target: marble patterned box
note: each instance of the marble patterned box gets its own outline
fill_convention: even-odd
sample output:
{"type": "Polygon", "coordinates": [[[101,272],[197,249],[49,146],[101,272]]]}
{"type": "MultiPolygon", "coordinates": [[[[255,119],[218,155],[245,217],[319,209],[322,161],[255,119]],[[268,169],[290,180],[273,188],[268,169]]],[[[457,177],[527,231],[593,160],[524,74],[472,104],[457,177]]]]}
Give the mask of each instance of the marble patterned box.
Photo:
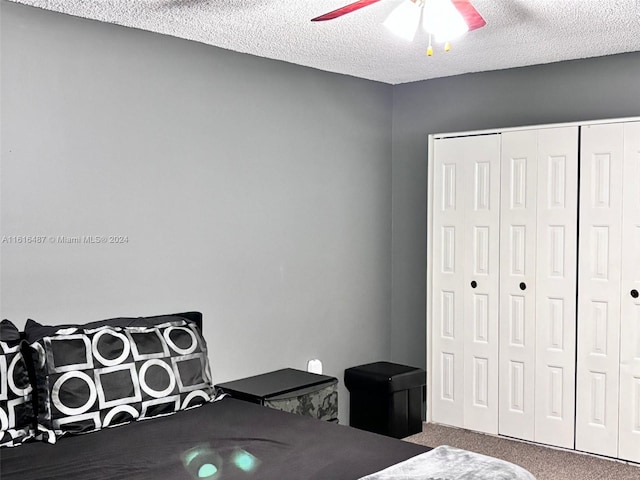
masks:
{"type": "Polygon", "coordinates": [[[334,377],[316,374],[289,368],[279,370],[238,380],[215,385],[219,390],[235,398],[263,405],[275,409],[311,417],[321,420],[337,422],[338,414],[338,380],[334,377]]]}

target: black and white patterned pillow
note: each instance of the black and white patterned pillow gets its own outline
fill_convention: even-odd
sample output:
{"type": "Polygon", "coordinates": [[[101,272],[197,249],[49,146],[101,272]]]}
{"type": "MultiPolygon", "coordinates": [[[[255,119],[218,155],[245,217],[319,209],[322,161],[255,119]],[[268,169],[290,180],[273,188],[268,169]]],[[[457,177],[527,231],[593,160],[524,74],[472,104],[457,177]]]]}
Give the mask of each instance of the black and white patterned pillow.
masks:
{"type": "Polygon", "coordinates": [[[210,372],[205,341],[195,323],[183,319],[153,326],[137,327],[119,327],[105,326],[89,329],[78,327],[61,328],[52,335],[46,336],[31,344],[33,353],[38,390],[37,394],[38,428],[44,440],[55,443],[56,438],[66,433],[83,433],[172,413],[199,405],[213,399],[214,393],[210,372]]]}
{"type": "Polygon", "coordinates": [[[17,446],[34,436],[33,425],[32,390],[25,361],[21,349],[21,345],[19,341],[19,333],[13,324],[7,320],[3,320],[1,325],[0,346],[0,446],[17,446]],[[15,329],[15,336],[12,334],[15,329]]]}

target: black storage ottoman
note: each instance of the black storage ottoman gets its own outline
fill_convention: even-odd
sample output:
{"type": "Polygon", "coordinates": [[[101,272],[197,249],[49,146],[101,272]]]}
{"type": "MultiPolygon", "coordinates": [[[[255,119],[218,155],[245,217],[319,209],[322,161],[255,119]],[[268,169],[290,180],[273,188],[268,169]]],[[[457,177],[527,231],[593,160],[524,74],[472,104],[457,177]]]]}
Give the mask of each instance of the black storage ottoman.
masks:
{"type": "Polygon", "coordinates": [[[426,374],[424,370],[418,368],[387,362],[377,362],[350,368],[345,371],[344,382],[350,393],[350,426],[396,438],[403,438],[422,431],[422,423],[424,416],[424,392],[426,381],[426,374]]]}

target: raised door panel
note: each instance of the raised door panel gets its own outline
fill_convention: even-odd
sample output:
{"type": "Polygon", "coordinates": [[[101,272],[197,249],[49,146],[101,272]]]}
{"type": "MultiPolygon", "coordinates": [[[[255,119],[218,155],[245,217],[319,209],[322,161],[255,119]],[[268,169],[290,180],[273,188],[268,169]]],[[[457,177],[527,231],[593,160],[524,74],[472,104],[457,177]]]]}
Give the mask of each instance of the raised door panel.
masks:
{"type": "Polygon", "coordinates": [[[575,398],[576,285],[577,253],[578,149],[578,127],[540,129],[538,139],[537,231],[536,266],[536,324],[535,357],[535,428],[534,441],[567,448],[574,448],[575,398]]]}
{"type": "Polygon", "coordinates": [[[464,375],[463,364],[463,316],[464,278],[465,212],[467,184],[466,159],[466,144],[458,139],[435,140],[434,149],[433,242],[433,284],[431,289],[432,301],[432,362],[433,389],[431,410],[433,422],[462,427],[463,417],[464,375]]]}
{"type": "Polygon", "coordinates": [[[624,260],[622,265],[620,345],[620,377],[619,458],[640,463],[640,251],[640,122],[624,124],[624,160],[622,240],[622,256],[624,260]]]}
{"type": "Polygon", "coordinates": [[[536,252],[537,170],[538,132],[534,130],[527,131],[507,132],[502,134],[501,166],[500,259],[500,291],[499,388],[499,434],[534,441],[534,429],[536,305],[536,252]]]}
{"type": "Polygon", "coordinates": [[[580,208],[578,319],[576,409],[576,449],[614,457],[618,455],[618,428],[620,328],[621,245],[623,157],[623,126],[619,124],[582,126],[581,137],[580,208]]]}
{"type": "Polygon", "coordinates": [[[464,321],[464,428],[488,433],[498,434],[498,324],[499,266],[500,164],[499,159],[500,135],[484,135],[466,138],[466,167],[469,174],[468,180],[465,224],[464,321]]]}

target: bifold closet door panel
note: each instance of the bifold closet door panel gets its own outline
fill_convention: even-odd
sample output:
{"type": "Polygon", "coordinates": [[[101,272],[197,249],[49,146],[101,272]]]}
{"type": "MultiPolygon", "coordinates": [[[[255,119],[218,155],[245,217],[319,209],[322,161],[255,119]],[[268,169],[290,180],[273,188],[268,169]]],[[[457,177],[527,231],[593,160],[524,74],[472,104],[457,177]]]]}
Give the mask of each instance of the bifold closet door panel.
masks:
{"type": "Polygon", "coordinates": [[[499,397],[499,434],[534,441],[535,355],[535,295],[537,183],[537,166],[538,132],[534,130],[503,132],[501,158],[500,266],[500,284],[499,397]]]}
{"type": "Polygon", "coordinates": [[[536,290],[535,389],[535,424],[534,441],[567,448],[574,448],[575,400],[575,367],[577,268],[578,174],[578,127],[539,129],[538,145],[537,226],[536,259],[536,290]]]}
{"type": "Polygon", "coordinates": [[[508,132],[502,134],[500,321],[500,371],[499,432],[504,435],[569,448],[574,446],[576,289],[577,237],[578,127],[563,127],[535,130],[508,132]]]}
{"type": "Polygon", "coordinates": [[[623,128],[622,123],[582,126],[581,135],[579,268],[576,412],[576,449],[613,457],[618,456],[618,426],[620,347],[620,319],[621,265],[628,260],[621,255],[622,237],[623,128]]]}
{"type": "Polygon", "coordinates": [[[433,243],[432,298],[432,388],[431,415],[434,422],[495,433],[497,429],[498,276],[499,180],[499,135],[487,135],[472,137],[440,139],[434,141],[433,243]]]}
{"type": "Polygon", "coordinates": [[[464,382],[463,367],[463,339],[464,256],[465,241],[464,236],[466,193],[467,188],[466,155],[467,148],[465,143],[456,139],[434,141],[433,222],[433,282],[431,290],[432,300],[432,361],[433,375],[432,386],[433,390],[431,410],[433,422],[462,427],[464,382]]]}
{"type": "Polygon", "coordinates": [[[624,124],[623,209],[622,232],[622,258],[620,350],[619,458],[640,463],[640,251],[640,122],[624,124]]]}
{"type": "Polygon", "coordinates": [[[499,270],[500,186],[500,135],[485,135],[468,138],[468,164],[470,179],[467,190],[469,195],[465,225],[464,334],[464,428],[492,434],[498,434],[498,380],[499,270]]]}

